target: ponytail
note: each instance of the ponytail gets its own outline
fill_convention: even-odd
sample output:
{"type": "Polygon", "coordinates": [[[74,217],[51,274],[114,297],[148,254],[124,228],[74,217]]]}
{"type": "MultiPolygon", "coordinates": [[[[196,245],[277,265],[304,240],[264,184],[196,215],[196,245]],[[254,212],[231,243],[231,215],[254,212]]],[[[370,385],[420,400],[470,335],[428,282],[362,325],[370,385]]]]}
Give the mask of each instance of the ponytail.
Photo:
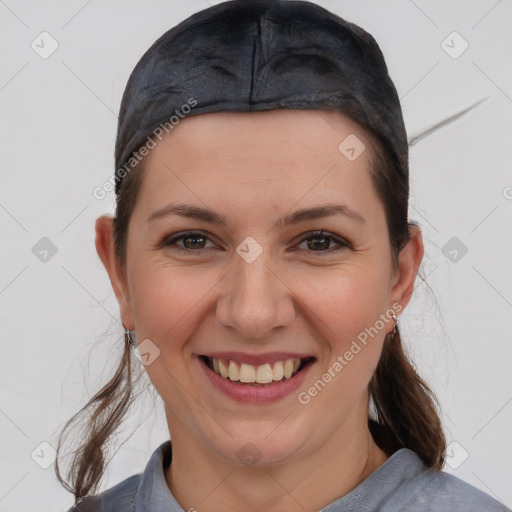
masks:
{"type": "Polygon", "coordinates": [[[439,405],[434,393],[415,371],[403,349],[398,326],[397,331],[386,335],[380,360],[369,384],[369,390],[377,418],[377,424],[369,423],[372,434],[379,432],[387,433],[389,450],[393,451],[405,447],[415,452],[430,469],[442,470],[445,460],[446,441],[437,409],[439,405]]]}
{"type": "Polygon", "coordinates": [[[67,421],[60,434],[57,449],[57,457],[55,465],[55,473],[60,483],[78,499],[95,492],[102,477],[107,463],[105,453],[109,441],[120,425],[135,398],[132,385],[132,376],[133,372],[130,339],[129,334],[125,334],[123,354],[113,377],[105,386],[90,399],[88,403],[67,421]],[[85,428],[80,431],[79,439],[81,442],[72,453],[73,458],[64,478],[59,465],[63,444],[70,436],[72,430],[81,423],[83,416],[87,418],[85,428]]]}

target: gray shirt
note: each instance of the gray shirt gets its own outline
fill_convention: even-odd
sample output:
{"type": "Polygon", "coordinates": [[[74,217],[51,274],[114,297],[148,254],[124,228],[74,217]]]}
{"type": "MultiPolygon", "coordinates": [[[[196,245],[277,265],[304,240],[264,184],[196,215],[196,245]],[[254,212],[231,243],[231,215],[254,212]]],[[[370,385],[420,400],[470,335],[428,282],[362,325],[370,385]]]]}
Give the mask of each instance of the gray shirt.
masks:
{"type": "MultiPolygon", "coordinates": [[[[426,468],[416,453],[406,448],[397,451],[385,462],[349,493],[325,507],[321,512],[410,512],[414,511],[435,512],[512,512],[495,499],[451,474],[426,468]]],[[[74,505],[68,512],[185,512],[177,502],[167,486],[164,470],[170,463],[172,455],[171,442],[167,440],[155,450],[142,474],[133,475],[115,486],[94,497],[89,497],[74,505]]]]}

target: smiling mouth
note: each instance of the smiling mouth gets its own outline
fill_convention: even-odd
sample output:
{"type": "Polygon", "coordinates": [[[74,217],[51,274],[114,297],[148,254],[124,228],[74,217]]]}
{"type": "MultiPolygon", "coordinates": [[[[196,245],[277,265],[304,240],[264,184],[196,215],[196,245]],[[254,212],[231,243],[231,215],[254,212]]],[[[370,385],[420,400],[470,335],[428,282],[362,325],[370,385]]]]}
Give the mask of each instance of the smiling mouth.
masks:
{"type": "Polygon", "coordinates": [[[244,363],[239,363],[235,361],[214,358],[203,355],[199,357],[210,370],[227,380],[241,385],[254,386],[269,386],[274,385],[279,382],[285,381],[293,377],[315,361],[315,357],[298,358],[288,359],[256,366],[244,363]]]}

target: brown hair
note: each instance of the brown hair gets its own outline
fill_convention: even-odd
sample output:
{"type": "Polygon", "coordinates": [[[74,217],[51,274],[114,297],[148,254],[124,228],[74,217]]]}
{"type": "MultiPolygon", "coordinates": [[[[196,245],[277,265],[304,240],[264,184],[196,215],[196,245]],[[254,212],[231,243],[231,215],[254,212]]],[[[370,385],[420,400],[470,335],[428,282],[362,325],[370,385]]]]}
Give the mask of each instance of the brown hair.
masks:
{"type": "MultiPolygon", "coordinates": [[[[446,442],[437,410],[438,403],[434,394],[417,373],[403,349],[398,328],[396,333],[387,334],[380,360],[368,387],[376,417],[376,421],[369,418],[369,428],[377,444],[390,455],[399,448],[405,447],[414,451],[428,467],[439,470],[443,467],[446,442]]],[[[65,424],[59,439],[55,469],[58,480],[78,499],[96,491],[107,464],[105,453],[109,442],[117,430],[135,398],[131,349],[129,338],[125,335],[123,354],[111,380],[99,391],[65,424]],[[86,423],[66,475],[69,483],[62,477],[59,463],[63,442],[71,436],[71,430],[82,423],[85,417],[86,423]]],[[[385,147],[374,138],[371,133],[367,133],[372,149],[371,178],[385,209],[390,242],[396,266],[400,250],[409,242],[409,225],[407,221],[408,188],[407,179],[398,179],[394,164],[385,147]]],[[[124,177],[117,200],[113,234],[116,254],[122,266],[126,268],[126,244],[129,221],[137,199],[144,172],[144,159],[135,169],[124,177]]]]}

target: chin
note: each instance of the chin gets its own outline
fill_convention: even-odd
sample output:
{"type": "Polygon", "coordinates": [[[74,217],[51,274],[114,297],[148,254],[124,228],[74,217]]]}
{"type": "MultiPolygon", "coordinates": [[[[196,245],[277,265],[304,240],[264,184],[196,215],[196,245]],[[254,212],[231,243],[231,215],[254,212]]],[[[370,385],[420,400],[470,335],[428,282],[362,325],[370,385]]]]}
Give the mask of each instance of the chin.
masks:
{"type": "Polygon", "coordinates": [[[275,433],[268,434],[260,428],[255,428],[254,435],[247,434],[242,436],[237,436],[227,438],[216,446],[216,451],[223,457],[233,464],[240,464],[247,467],[262,467],[275,465],[283,462],[294,455],[304,444],[303,440],[295,439],[290,436],[289,432],[275,433]]]}

